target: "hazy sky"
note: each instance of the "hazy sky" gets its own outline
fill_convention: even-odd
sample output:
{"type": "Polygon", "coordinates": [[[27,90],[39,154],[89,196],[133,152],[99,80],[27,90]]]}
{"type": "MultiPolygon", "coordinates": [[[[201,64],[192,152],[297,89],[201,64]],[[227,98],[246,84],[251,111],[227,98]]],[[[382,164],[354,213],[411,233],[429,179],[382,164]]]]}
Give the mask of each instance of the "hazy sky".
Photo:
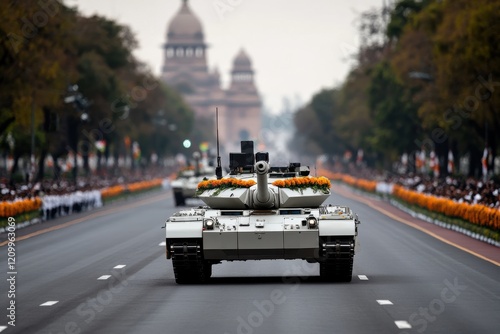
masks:
{"type": "MultiPolygon", "coordinates": [[[[359,42],[357,24],[360,13],[371,8],[381,7],[383,0],[188,0],[192,10],[202,23],[206,42],[209,46],[208,55],[208,63],[210,68],[218,67],[221,76],[223,87],[227,87],[233,60],[240,49],[244,48],[251,59],[256,74],[255,79],[266,108],[275,113],[282,109],[284,96],[288,97],[294,102],[298,95],[303,103],[309,101],[313,94],[323,88],[328,88],[343,82],[352,63],[349,59],[357,49],[359,42]]],[[[166,31],[170,21],[180,8],[182,0],[65,0],[66,5],[77,6],[84,15],[98,14],[105,16],[131,27],[139,43],[139,47],[135,54],[137,58],[148,64],[154,74],[159,75],[163,60],[162,44],[166,43],[166,31]]]]}

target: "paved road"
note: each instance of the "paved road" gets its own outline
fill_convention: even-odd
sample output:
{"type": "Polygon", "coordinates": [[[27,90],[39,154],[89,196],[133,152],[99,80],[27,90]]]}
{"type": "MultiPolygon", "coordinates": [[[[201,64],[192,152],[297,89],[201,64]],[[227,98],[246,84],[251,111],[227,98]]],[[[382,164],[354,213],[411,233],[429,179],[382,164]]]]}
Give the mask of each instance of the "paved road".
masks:
{"type": "Polygon", "coordinates": [[[318,267],[302,261],[256,261],[225,263],[214,266],[213,278],[207,285],[175,285],[171,262],[165,259],[163,220],[176,210],[170,193],[163,193],[91,213],[79,223],[16,242],[16,267],[15,282],[9,280],[8,247],[0,247],[0,332],[5,333],[187,333],[246,333],[500,333],[500,267],[433,238],[429,235],[393,220],[366,205],[335,194],[329,202],[350,205],[360,215],[360,248],[355,257],[352,283],[323,283],[318,280],[318,267]],[[15,301],[15,327],[8,325],[9,303],[15,301]],[[15,289],[15,298],[9,297],[9,288],[15,289]]]}

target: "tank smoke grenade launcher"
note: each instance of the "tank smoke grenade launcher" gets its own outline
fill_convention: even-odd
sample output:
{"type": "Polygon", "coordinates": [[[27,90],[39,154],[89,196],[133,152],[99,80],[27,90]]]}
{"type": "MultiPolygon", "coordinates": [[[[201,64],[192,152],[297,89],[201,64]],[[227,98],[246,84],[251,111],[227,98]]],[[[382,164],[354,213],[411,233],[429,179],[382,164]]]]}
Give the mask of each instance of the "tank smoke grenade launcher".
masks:
{"type": "Polygon", "coordinates": [[[278,259],[300,259],[319,264],[321,279],[328,281],[350,282],[352,278],[352,271],[359,220],[349,207],[329,204],[323,205],[330,195],[330,181],[323,177],[311,177],[309,168],[298,163],[292,163],[284,167],[271,167],[269,163],[269,154],[265,152],[254,153],[253,141],[241,141],[241,153],[230,153],[229,160],[230,174],[199,182],[196,193],[206,206],[182,210],[174,214],[166,220],[166,257],[172,261],[176,283],[202,283],[210,278],[213,265],[224,261],[278,259]]]}

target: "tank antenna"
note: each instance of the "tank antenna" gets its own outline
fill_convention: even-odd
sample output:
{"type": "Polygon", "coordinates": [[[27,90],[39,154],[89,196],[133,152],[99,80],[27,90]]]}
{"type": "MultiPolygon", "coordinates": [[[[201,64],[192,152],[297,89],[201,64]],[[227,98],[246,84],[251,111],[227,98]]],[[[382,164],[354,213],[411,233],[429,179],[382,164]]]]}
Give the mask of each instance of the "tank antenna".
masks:
{"type": "Polygon", "coordinates": [[[217,179],[221,179],[222,177],[222,171],[220,154],[219,149],[219,137],[218,118],[218,109],[216,106],[216,137],[217,157],[217,164],[215,172],[216,172],[216,177],[217,179]]]}

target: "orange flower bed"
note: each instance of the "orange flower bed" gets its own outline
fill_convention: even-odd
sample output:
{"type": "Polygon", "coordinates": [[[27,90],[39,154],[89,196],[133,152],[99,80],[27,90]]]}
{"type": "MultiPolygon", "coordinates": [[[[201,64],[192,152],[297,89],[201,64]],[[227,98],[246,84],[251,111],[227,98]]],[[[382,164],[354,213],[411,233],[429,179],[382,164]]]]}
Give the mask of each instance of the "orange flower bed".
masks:
{"type": "Polygon", "coordinates": [[[36,198],[24,199],[12,202],[6,201],[0,202],[0,217],[12,217],[21,214],[33,211],[40,209],[42,204],[42,200],[38,197],[34,197],[36,198]]]}
{"type": "Polygon", "coordinates": [[[353,177],[349,175],[338,173],[329,172],[329,173],[325,174],[330,177],[329,178],[334,180],[343,182],[357,188],[359,188],[363,190],[371,192],[375,192],[377,184],[377,182],[375,181],[364,179],[358,179],[353,177]]]}
{"type": "Polygon", "coordinates": [[[152,179],[154,180],[136,182],[131,184],[127,185],[128,190],[131,192],[135,192],[153,188],[156,187],[161,186],[162,183],[162,179],[152,179]]]}
{"type": "Polygon", "coordinates": [[[133,183],[126,185],[118,185],[106,188],[101,190],[101,196],[103,199],[117,196],[127,191],[131,192],[135,192],[150,189],[156,187],[161,186],[163,180],[159,178],[147,181],[141,181],[133,183]]]}
{"type": "MultiPolygon", "coordinates": [[[[429,211],[443,214],[447,216],[462,219],[478,226],[484,227],[495,230],[500,230],[500,210],[483,205],[477,204],[459,203],[447,198],[438,197],[421,193],[407,189],[398,185],[394,185],[392,194],[396,197],[410,204],[416,205],[429,211]]],[[[360,188],[375,193],[377,182],[363,179],[357,179],[351,176],[344,174],[331,172],[326,170],[321,170],[322,174],[333,180],[341,181],[354,187],[360,188]]]]}
{"type": "Polygon", "coordinates": [[[413,204],[433,212],[438,212],[450,217],[460,218],[476,225],[496,230],[500,230],[500,210],[488,207],[488,206],[477,204],[459,203],[447,198],[443,198],[425,194],[419,193],[415,191],[409,190],[399,185],[395,185],[393,191],[393,195],[408,203],[413,204]]]}
{"type": "Polygon", "coordinates": [[[109,187],[101,190],[101,195],[102,199],[117,196],[124,192],[126,188],[122,185],[117,185],[115,186],[109,187]]]}

